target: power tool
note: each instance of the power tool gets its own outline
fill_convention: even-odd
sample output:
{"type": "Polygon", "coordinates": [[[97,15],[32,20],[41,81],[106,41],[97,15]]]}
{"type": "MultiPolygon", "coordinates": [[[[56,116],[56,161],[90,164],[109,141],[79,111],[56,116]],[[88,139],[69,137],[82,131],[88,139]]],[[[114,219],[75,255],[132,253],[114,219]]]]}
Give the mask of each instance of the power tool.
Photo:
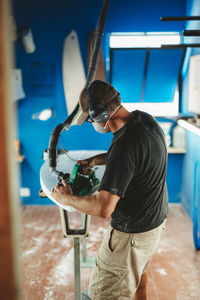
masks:
{"type": "Polygon", "coordinates": [[[82,165],[78,164],[75,164],[72,170],[71,174],[65,174],[65,180],[67,181],[71,188],[74,195],[83,196],[88,194],[94,186],[99,185],[100,182],[98,178],[96,177],[95,170],[94,168],[88,168],[88,173],[87,175],[83,175],[81,171],[82,171],[82,165]]]}

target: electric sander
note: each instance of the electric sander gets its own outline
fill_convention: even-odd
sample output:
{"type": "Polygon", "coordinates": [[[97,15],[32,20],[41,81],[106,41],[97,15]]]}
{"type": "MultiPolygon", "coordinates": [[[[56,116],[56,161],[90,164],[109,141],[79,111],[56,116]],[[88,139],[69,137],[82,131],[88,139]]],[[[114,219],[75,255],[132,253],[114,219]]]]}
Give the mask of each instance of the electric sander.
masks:
{"type": "Polygon", "coordinates": [[[82,196],[86,195],[90,192],[92,188],[100,183],[99,179],[96,177],[95,170],[94,168],[88,168],[88,174],[82,174],[82,172],[83,166],[79,164],[75,164],[70,175],[69,173],[63,174],[61,171],[59,178],[58,177],[60,184],[62,184],[61,181],[64,180],[69,184],[72,190],[74,196],[75,195],[82,196]]]}
{"type": "MultiPolygon", "coordinates": [[[[82,174],[82,172],[83,166],[79,164],[75,164],[73,167],[71,174],[67,173],[60,172],[59,177],[58,175],[59,184],[62,184],[62,180],[65,180],[70,186],[73,193],[73,195],[83,196],[88,194],[92,189],[94,187],[98,185],[99,185],[100,181],[96,176],[95,169],[93,168],[88,168],[88,174],[82,174]]],[[[39,194],[41,198],[45,198],[47,197],[43,191],[42,188],[39,193],[39,194]]]]}
{"type": "Polygon", "coordinates": [[[71,173],[72,174],[67,176],[69,176],[68,183],[71,187],[73,194],[76,195],[82,196],[86,195],[90,192],[92,188],[100,183],[99,179],[96,177],[95,170],[94,168],[88,168],[88,174],[84,175],[82,173],[82,165],[78,164],[75,164],[71,173]]]}

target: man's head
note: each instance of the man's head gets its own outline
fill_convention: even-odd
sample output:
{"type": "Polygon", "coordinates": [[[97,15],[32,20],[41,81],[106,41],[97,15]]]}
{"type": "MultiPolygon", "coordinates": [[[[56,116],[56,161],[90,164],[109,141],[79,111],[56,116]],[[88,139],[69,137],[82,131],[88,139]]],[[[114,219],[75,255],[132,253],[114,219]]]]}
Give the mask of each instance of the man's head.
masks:
{"type": "Polygon", "coordinates": [[[94,80],[88,88],[84,88],[80,96],[80,100],[79,101],[82,112],[77,121],[79,125],[80,125],[89,118],[91,113],[91,109],[94,110],[94,114],[92,110],[92,115],[97,114],[101,108],[105,109],[108,113],[110,116],[121,104],[121,99],[120,95],[117,90],[116,90],[109,84],[105,82],[98,80],[94,80]],[[90,105],[88,105],[88,93],[90,98],[89,101],[91,101],[90,105]],[[89,111],[90,109],[90,113],[89,115],[89,111]]]}

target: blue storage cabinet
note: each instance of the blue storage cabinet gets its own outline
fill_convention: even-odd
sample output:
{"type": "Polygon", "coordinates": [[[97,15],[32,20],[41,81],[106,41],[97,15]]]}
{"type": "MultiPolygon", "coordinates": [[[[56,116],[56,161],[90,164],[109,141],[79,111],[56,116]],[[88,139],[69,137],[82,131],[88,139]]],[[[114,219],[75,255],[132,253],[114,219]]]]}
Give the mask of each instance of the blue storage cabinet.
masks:
{"type": "Polygon", "coordinates": [[[184,209],[187,213],[193,222],[193,228],[194,242],[196,249],[200,249],[200,136],[197,135],[191,132],[187,131],[186,133],[187,143],[187,152],[183,160],[182,184],[181,195],[181,201],[184,209]]]}
{"type": "Polygon", "coordinates": [[[183,161],[185,154],[174,153],[169,153],[168,156],[168,160],[167,175],[166,179],[167,183],[169,203],[180,203],[181,201],[181,193],[182,181],[182,177],[183,161]]]}

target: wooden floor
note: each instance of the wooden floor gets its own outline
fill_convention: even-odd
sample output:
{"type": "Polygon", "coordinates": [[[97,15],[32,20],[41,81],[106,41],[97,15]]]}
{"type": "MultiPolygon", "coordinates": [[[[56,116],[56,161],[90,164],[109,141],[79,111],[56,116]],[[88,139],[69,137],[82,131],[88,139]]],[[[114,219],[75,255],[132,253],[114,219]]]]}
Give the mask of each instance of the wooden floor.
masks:
{"type": "MultiPolygon", "coordinates": [[[[23,291],[24,299],[33,300],[74,300],[73,269],[73,239],[69,238],[63,238],[60,219],[59,211],[56,206],[27,206],[22,208],[22,253],[21,257],[23,266],[23,291]]],[[[194,249],[192,237],[192,223],[185,214],[181,206],[177,205],[170,206],[169,215],[167,222],[167,227],[164,233],[160,244],[154,257],[148,271],[149,278],[148,289],[149,300],[200,300],[200,253],[194,249]]],[[[96,255],[103,236],[110,221],[92,217],[90,229],[90,235],[87,239],[87,244],[88,256],[93,257],[96,255]]],[[[87,288],[91,272],[91,268],[81,270],[82,291],[87,288]]],[[[74,226],[79,226],[80,218],[79,214],[73,213],[71,220],[74,226]]]]}

